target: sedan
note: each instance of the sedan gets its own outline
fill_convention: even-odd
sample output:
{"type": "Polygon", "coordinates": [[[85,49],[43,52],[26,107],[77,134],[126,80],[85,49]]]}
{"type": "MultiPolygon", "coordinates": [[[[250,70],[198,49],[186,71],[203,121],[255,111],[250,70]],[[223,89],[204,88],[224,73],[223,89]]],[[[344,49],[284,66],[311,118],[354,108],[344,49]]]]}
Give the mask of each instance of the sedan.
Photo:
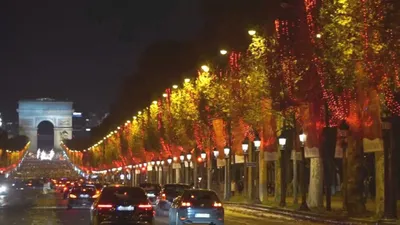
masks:
{"type": "Polygon", "coordinates": [[[71,190],[68,196],[68,209],[70,209],[76,206],[90,206],[99,195],[99,193],[98,193],[93,185],[81,185],[83,186],[73,187],[71,190]]]}

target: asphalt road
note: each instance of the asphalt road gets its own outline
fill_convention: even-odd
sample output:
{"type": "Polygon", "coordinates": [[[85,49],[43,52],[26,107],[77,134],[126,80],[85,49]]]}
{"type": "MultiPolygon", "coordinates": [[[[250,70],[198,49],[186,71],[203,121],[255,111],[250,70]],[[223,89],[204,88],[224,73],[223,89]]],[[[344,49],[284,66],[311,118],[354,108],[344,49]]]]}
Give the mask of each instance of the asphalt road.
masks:
{"type": "MultiPolygon", "coordinates": [[[[0,224],[15,225],[89,225],[89,208],[83,208],[66,210],[66,201],[61,199],[61,194],[54,194],[42,195],[38,194],[35,199],[29,198],[21,199],[20,204],[11,205],[0,210],[0,224]]],[[[258,218],[241,214],[239,214],[227,211],[225,218],[225,224],[230,225],[262,225],[266,224],[271,225],[301,225],[305,224],[309,225],[314,224],[309,222],[291,221],[276,219],[258,218]]],[[[168,224],[168,217],[156,217],[156,225],[164,225],[168,224]]]]}

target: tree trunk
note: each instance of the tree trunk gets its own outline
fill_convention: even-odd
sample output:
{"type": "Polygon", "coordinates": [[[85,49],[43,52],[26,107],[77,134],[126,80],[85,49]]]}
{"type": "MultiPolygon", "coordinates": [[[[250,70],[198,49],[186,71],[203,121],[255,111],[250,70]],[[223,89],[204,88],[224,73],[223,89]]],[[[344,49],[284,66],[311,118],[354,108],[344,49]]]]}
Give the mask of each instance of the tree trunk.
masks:
{"type": "Polygon", "coordinates": [[[266,181],[267,175],[266,177],[267,171],[266,162],[264,156],[264,152],[262,149],[259,154],[259,192],[260,200],[262,201],[267,200],[267,188],[266,181]]]}
{"type": "Polygon", "coordinates": [[[318,157],[319,158],[311,158],[310,161],[310,177],[308,201],[307,202],[309,207],[312,208],[322,208],[323,206],[323,164],[322,159],[318,157]]]}
{"type": "MultiPolygon", "coordinates": [[[[279,159],[275,161],[275,188],[274,192],[275,196],[275,202],[279,203],[281,198],[281,192],[280,194],[281,186],[281,170],[280,161],[279,159]]],[[[282,157],[282,151],[278,151],[277,154],[280,156],[278,157],[282,157]]]]}
{"type": "Polygon", "coordinates": [[[292,151],[293,155],[293,203],[297,205],[298,203],[298,191],[297,193],[298,188],[297,167],[298,167],[297,160],[297,156],[296,151],[292,151]]]}
{"type": "Polygon", "coordinates": [[[348,145],[347,160],[347,188],[346,192],[347,198],[346,208],[350,216],[357,215],[362,213],[366,210],[362,195],[363,191],[363,160],[362,139],[357,139],[355,140],[351,137],[349,137],[348,145]]]}
{"type": "Polygon", "coordinates": [[[384,153],[382,152],[375,152],[375,180],[376,190],[375,194],[376,212],[377,217],[380,218],[383,216],[384,208],[384,153]]]}

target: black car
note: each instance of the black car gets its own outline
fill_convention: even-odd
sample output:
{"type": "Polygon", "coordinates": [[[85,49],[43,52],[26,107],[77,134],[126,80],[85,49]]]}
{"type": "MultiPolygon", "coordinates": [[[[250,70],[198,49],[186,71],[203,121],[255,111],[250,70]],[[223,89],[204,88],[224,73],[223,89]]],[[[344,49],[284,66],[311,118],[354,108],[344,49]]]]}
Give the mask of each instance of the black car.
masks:
{"type": "Polygon", "coordinates": [[[122,186],[120,187],[105,187],[102,191],[98,199],[94,203],[91,208],[91,225],[110,224],[145,224],[154,225],[154,213],[153,208],[147,198],[146,193],[141,187],[126,187],[122,186]]]}
{"type": "Polygon", "coordinates": [[[151,203],[151,204],[155,205],[156,203],[156,201],[159,196],[161,190],[161,186],[158,184],[147,183],[143,183],[139,185],[139,186],[145,190],[148,198],[151,203]]]}
{"type": "Polygon", "coordinates": [[[69,193],[68,198],[68,209],[71,209],[72,207],[79,206],[90,206],[99,195],[99,194],[96,190],[96,188],[92,185],[83,185],[79,186],[74,186],[69,193]]]}
{"type": "Polygon", "coordinates": [[[188,224],[203,224],[224,225],[224,209],[222,204],[220,200],[215,192],[210,190],[205,190],[198,189],[194,190],[185,190],[183,194],[175,199],[169,211],[169,224],[179,225],[188,224]]]}
{"type": "Polygon", "coordinates": [[[159,197],[157,201],[157,209],[163,210],[165,211],[169,210],[171,204],[175,198],[183,194],[184,190],[191,189],[191,186],[186,184],[167,184],[165,185],[164,185],[159,197]]]}

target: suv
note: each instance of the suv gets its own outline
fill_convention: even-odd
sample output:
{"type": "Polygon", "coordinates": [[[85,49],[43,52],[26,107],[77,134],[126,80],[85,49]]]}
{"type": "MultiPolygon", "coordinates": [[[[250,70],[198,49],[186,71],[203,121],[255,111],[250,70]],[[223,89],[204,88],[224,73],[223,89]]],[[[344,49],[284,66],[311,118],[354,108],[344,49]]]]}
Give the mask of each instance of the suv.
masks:
{"type": "Polygon", "coordinates": [[[147,196],[149,200],[152,204],[153,205],[155,205],[158,197],[160,195],[161,187],[159,184],[145,183],[143,183],[138,186],[142,188],[146,191],[147,196]]]}
{"type": "Polygon", "coordinates": [[[153,208],[147,198],[145,191],[139,187],[132,187],[116,186],[114,187],[105,187],[102,191],[98,199],[94,203],[91,208],[90,215],[91,225],[109,224],[143,224],[154,225],[154,217],[153,208]]]}
{"type": "Polygon", "coordinates": [[[169,211],[169,224],[181,225],[186,224],[203,224],[224,225],[224,209],[222,204],[220,200],[215,192],[210,190],[194,189],[190,190],[185,190],[182,196],[177,197],[173,202],[169,211]]]}
{"type": "Polygon", "coordinates": [[[94,185],[83,185],[81,186],[73,187],[70,192],[68,196],[68,209],[70,209],[75,206],[90,206],[93,202],[99,195],[94,185]]]}
{"type": "Polygon", "coordinates": [[[157,200],[157,212],[159,212],[158,210],[164,211],[168,211],[170,207],[171,204],[175,198],[181,195],[185,191],[183,190],[191,189],[191,186],[187,184],[168,184],[164,185],[158,199],[157,200]]]}

